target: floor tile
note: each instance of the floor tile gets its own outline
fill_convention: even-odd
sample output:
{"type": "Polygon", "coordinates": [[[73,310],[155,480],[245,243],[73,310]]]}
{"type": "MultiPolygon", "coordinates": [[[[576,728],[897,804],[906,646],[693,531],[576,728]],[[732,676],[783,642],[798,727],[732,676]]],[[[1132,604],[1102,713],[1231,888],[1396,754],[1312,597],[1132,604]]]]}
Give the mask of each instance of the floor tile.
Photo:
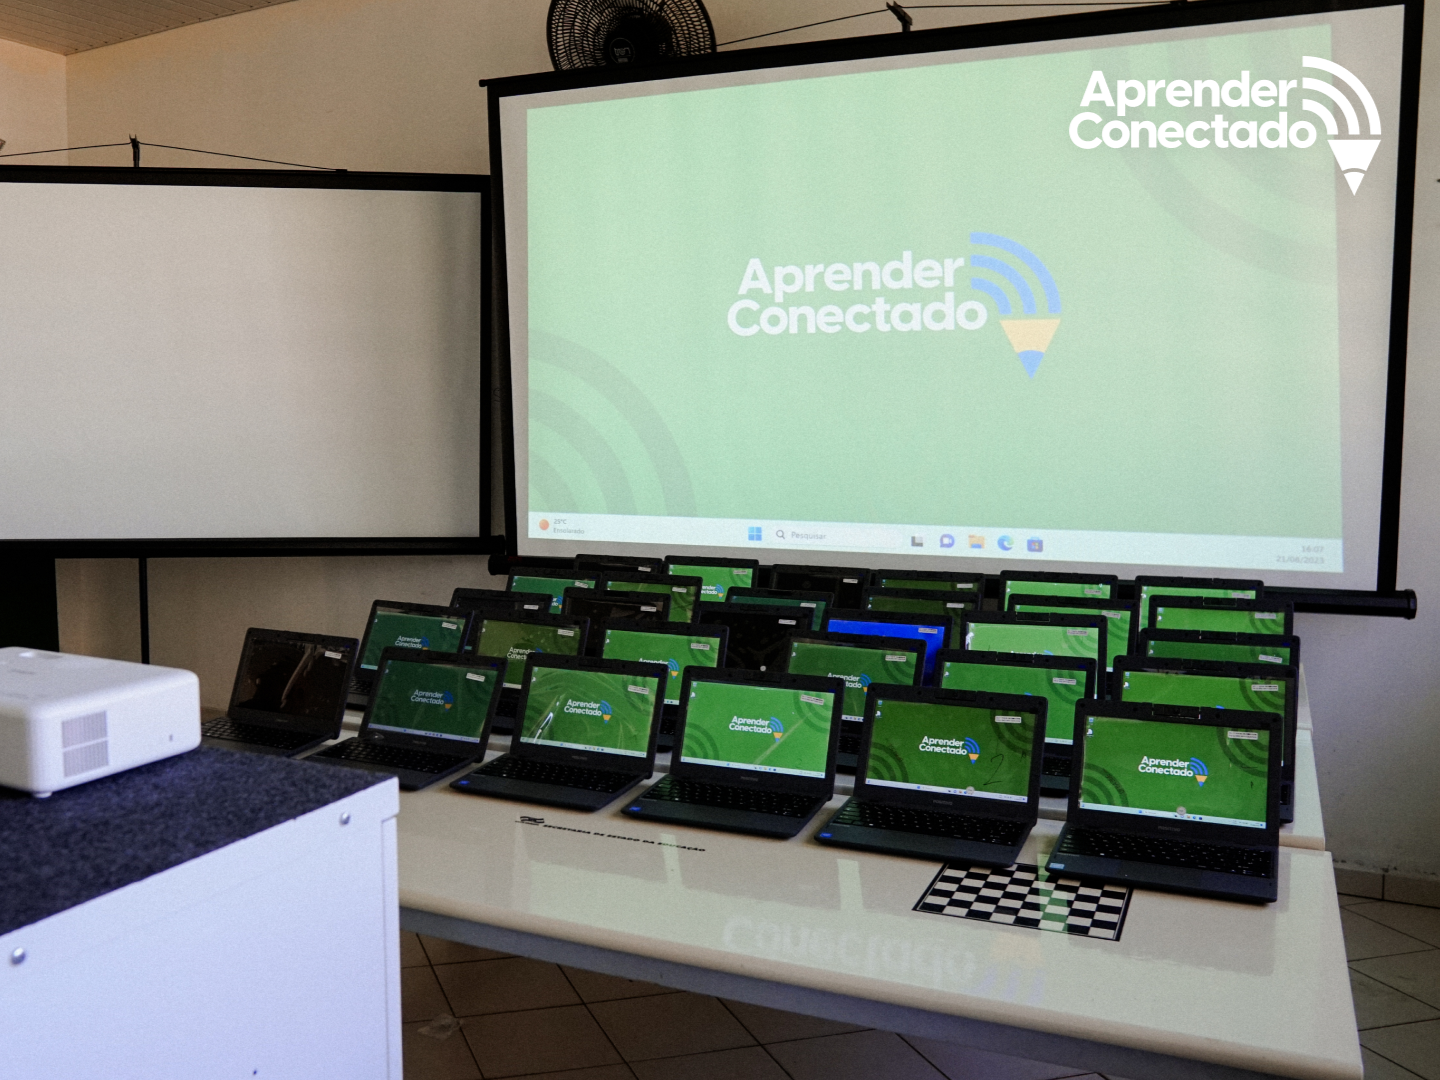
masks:
{"type": "Polygon", "coordinates": [[[1361,1029],[1373,1028],[1440,1018],[1440,1011],[1433,1008],[1358,971],[1350,970],[1350,979],[1357,1025],[1361,1029]]]}
{"type": "Polygon", "coordinates": [[[423,1026],[420,1022],[402,1025],[403,1067],[405,1080],[479,1080],[481,1074],[462,1035],[458,1030],[448,1038],[439,1040],[419,1034],[417,1029],[423,1026]]]}
{"type": "Polygon", "coordinates": [[[434,969],[454,1015],[462,1017],[493,1013],[579,1004],[581,1000],[557,965],[518,957],[439,965],[434,969]]]}
{"type": "Polygon", "coordinates": [[[673,989],[649,982],[634,980],[562,966],[563,971],[583,1001],[588,1002],[603,1001],[642,996],[675,993],[673,989]]]}
{"type": "Polygon", "coordinates": [[[744,1047],[708,1053],[635,1062],[632,1067],[639,1080],[788,1080],[787,1075],[767,1052],[759,1047],[744,1047]]]}
{"type": "Polygon", "coordinates": [[[595,1003],[588,1006],[591,1012],[626,1060],[632,1062],[653,1058],[679,1056],[754,1045],[754,1041],[739,1022],[716,998],[688,993],[677,993],[595,1003]]]}
{"type": "Polygon", "coordinates": [[[596,1066],[621,1064],[621,1059],[608,1039],[584,1006],[576,1006],[480,1016],[467,1019],[462,1030],[486,1080],[523,1074],[592,1068],[596,1066]]]}
{"type": "Polygon", "coordinates": [[[943,1075],[896,1034],[878,1031],[866,1031],[807,1040],[779,1043],[767,1048],[794,1080],[944,1080],[943,1075]]]}
{"type": "Polygon", "coordinates": [[[1352,963],[1352,968],[1433,1007],[1440,1008],[1440,949],[1423,952],[1374,958],[1352,963]]]}
{"type": "Polygon", "coordinates": [[[1387,901],[1377,902],[1368,902],[1357,912],[1366,918],[1416,938],[1432,946],[1440,947],[1440,909],[1387,901]]]}
{"type": "Polygon", "coordinates": [[[1362,1032],[1361,1037],[1362,1044],[1391,1061],[1427,1080],[1440,1080],[1440,1020],[1401,1025],[1362,1032]]]}
{"type": "Polygon", "coordinates": [[[430,963],[430,958],[425,955],[425,947],[420,944],[420,935],[411,933],[407,930],[401,930],[400,935],[400,964],[401,968],[414,967],[424,967],[430,963]]]}
{"type": "Polygon", "coordinates": [[[402,1023],[427,1021],[441,1014],[451,1012],[450,1006],[432,969],[427,967],[401,968],[402,1023]]]}
{"type": "Polygon", "coordinates": [[[726,999],[724,1004],[758,1042],[762,1044],[866,1030],[863,1026],[833,1021],[726,999]]]}
{"type": "MultiPolygon", "coordinates": [[[[527,1074],[523,1080],[635,1080],[635,1075],[625,1063],[539,1074],[527,1074]]],[[[411,1080],[407,1075],[406,1080],[411,1080]]]]}
{"type": "Polygon", "coordinates": [[[905,1036],[906,1041],[950,1080],[1055,1080],[1055,1078],[1076,1076],[1075,1068],[989,1052],[939,1040],[905,1036]]]}
{"type": "Polygon", "coordinates": [[[443,964],[500,958],[512,955],[420,934],[416,935],[423,946],[432,964],[443,964]]]}
{"type": "Polygon", "coordinates": [[[1364,1073],[1364,1080],[1417,1080],[1417,1074],[1403,1068],[1374,1052],[1362,1047],[1362,1058],[1364,1073]]]}
{"type": "Polygon", "coordinates": [[[1426,943],[1363,917],[1364,908],[1346,908],[1341,910],[1342,929],[1346,950],[1347,960],[1360,960],[1422,950],[1430,947],[1426,943]]]}

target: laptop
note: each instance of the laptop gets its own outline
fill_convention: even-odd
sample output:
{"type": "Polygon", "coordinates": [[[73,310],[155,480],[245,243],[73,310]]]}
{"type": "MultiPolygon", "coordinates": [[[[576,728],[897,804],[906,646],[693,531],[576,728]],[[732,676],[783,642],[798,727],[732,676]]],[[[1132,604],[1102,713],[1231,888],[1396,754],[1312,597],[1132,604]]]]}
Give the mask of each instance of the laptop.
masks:
{"type": "Polygon", "coordinates": [[[1179,631],[1144,628],[1140,630],[1136,652],[1142,656],[1223,660],[1247,663],[1265,663],[1300,668],[1300,637],[1212,631],[1179,631]]]}
{"type": "Polygon", "coordinates": [[[668,670],[661,664],[593,658],[532,654],[526,662],[519,720],[508,751],[450,785],[463,792],[591,811],[597,810],[652,774],[668,670]]]}
{"type": "Polygon", "coordinates": [[[621,812],[645,820],[787,838],[795,836],[833,795],[836,753],[844,685],[841,680],[814,676],[691,667],[682,681],[681,710],[670,772],[621,812]]]}
{"type": "Polygon", "coordinates": [[[965,612],[960,616],[959,643],[962,649],[991,652],[1009,652],[1069,658],[1082,657],[1094,660],[1097,665],[1096,695],[1104,694],[1105,685],[1097,670],[1107,656],[1108,617],[1099,613],[1006,612],[965,612]]]}
{"type": "Polygon", "coordinates": [[[1119,700],[1273,713],[1282,717],[1281,742],[1281,781],[1278,813],[1281,824],[1293,822],[1298,686],[1297,668],[1270,664],[1126,656],[1117,661],[1115,677],[1119,700]]]}
{"type": "Polygon", "coordinates": [[[1294,601],[1280,601],[1273,598],[1241,598],[1198,596],[1176,596],[1153,592],[1150,602],[1150,626],[1157,629],[1221,631],[1289,636],[1293,633],[1294,601]]]}
{"type": "Polygon", "coordinates": [[[846,683],[842,701],[840,738],[837,753],[837,770],[853,773],[858,764],[868,688],[873,684],[920,686],[923,675],[923,644],[915,639],[874,637],[865,635],[808,632],[791,635],[785,670],[791,673],[840,678],[846,683]]]}
{"type": "Polygon", "coordinates": [[[833,610],[827,619],[826,628],[829,632],[877,637],[898,637],[920,641],[925,646],[923,683],[932,684],[937,653],[946,647],[955,624],[955,619],[952,615],[863,611],[865,610],[833,610]]]}
{"type": "Polygon", "coordinates": [[[791,635],[807,629],[808,621],[805,615],[794,607],[702,602],[697,619],[700,624],[725,626],[728,630],[727,651],[727,666],[755,671],[783,671],[791,635]]]}
{"type": "Polygon", "coordinates": [[[730,587],[753,587],[758,584],[759,562],[753,559],[731,559],[727,558],[671,555],[664,559],[667,573],[684,576],[699,576],[702,580],[701,600],[709,602],[724,602],[730,587]]]}
{"type": "Polygon", "coordinates": [[[986,585],[986,575],[947,571],[925,571],[902,569],[877,569],[870,572],[868,585],[872,587],[907,589],[947,592],[974,592],[984,597],[986,585]]]}
{"type": "Polygon", "coordinates": [[[390,647],[429,649],[441,652],[460,652],[468,640],[473,619],[469,612],[440,606],[376,600],[372,605],[351,683],[347,703],[352,707],[363,708],[368,704],[383,649],[390,647]]]}
{"type": "Polygon", "coordinates": [[[1042,792],[1052,796],[1067,793],[1070,786],[1075,708],[1083,700],[1096,698],[1098,685],[1097,662],[1089,657],[1071,657],[987,651],[946,650],[939,655],[936,684],[945,689],[1042,697],[1047,700],[1045,740],[1040,781],[1042,792]]]}
{"type": "Polygon", "coordinates": [[[1008,866],[1014,863],[1038,817],[1041,761],[1048,702],[1044,697],[962,692],[876,684],[867,702],[864,743],[854,793],[815,835],[820,843],[912,857],[1008,866]]]}
{"type": "MultiPolygon", "coordinates": [[[[1018,612],[1091,613],[1099,614],[1107,618],[1105,662],[1106,671],[1113,670],[1115,657],[1134,653],[1138,628],[1136,614],[1138,602],[1134,600],[1106,599],[1061,595],[1036,595],[1012,591],[1005,609],[1018,612]]],[[[1101,696],[1110,696],[1109,686],[1102,681],[1101,696]]]]}
{"type": "Polygon", "coordinates": [[[868,611],[902,612],[936,614],[957,614],[961,611],[981,609],[983,596],[977,592],[923,590],[872,586],[864,590],[861,608],[868,611]]]}
{"type": "Polygon", "coordinates": [[[507,579],[507,592],[543,592],[551,597],[550,614],[559,615],[562,609],[563,593],[566,588],[595,588],[599,573],[556,569],[548,567],[522,567],[513,568],[507,579]]]}
{"type": "Polygon", "coordinates": [[[597,588],[615,591],[660,593],[669,596],[669,621],[679,623],[693,622],[703,586],[703,579],[693,575],[672,575],[664,573],[662,563],[662,572],[654,573],[634,571],[607,571],[597,583],[597,588]]]}
{"type": "Polygon", "coordinates": [[[296,756],[340,735],[353,666],[360,645],[355,639],[253,628],[247,630],[226,716],[207,721],[202,727],[202,742],[207,745],[281,756],[296,756]]]}
{"type": "Polygon", "coordinates": [[[723,625],[675,624],[660,625],[637,621],[616,620],[607,622],[596,634],[601,638],[598,654],[606,659],[665,664],[670,673],[665,690],[658,747],[662,753],[671,749],[680,702],[679,696],[684,672],[691,666],[710,668],[725,666],[729,628],[723,625]]]}
{"type": "Polygon", "coordinates": [[[777,564],[770,568],[769,588],[780,590],[817,591],[834,594],[837,607],[858,608],[870,573],[866,568],[777,564]]]}
{"type": "Polygon", "coordinates": [[[498,699],[504,659],[488,656],[388,647],[382,651],[374,690],[358,736],[326,747],[306,759],[397,776],[402,789],[415,791],[455,775],[484,755],[498,699]]]}
{"type": "Polygon", "coordinates": [[[1151,596],[1157,593],[1169,595],[1203,595],[1238,598],[1252,598],[1260,595],[1264,583],[1257,579],[1233,579],[1172,576],[1138,575],[1134,580],[1135,597],[1139,604],[1139,626],[1143,628],[1150,625],[1149,602],[1151,596]]]}
{"type": "Polygon", "coordinates": [[[1111,701],[1085,701],[1077,709],[1076,782],[1072,784],[1066,823],[1047,862],[1047,871],[1073,877],[1091,877],[1224,899],[1272,903],[1277,897],[1280,718],[1275,714],[1111,701]]]}
{"type": "Polygon", "coordinates": [[[588,619],[564,615],[551,615],[517,611],[513,613],[495,612],[477,616],[472,637],[476,654],[499,656],[506,660],[495,724],[497,732],[510,732],[518,708],[525,663],[531,652],[559,655],[579,655],[584,651],[589,629],[588,619]]]}
{"type": "Polygon", "coordinates": [[[616,572],[666,573],[663,557],[655,556],[646,557],[590,554],[577,554],[574,560],[575,569],[589,573],[596,572],[603,574],[616,572]]]}
{"type": "Polygon", "coordinates": [[[1002,610],[1008,609],[1010,596],[1015,593],[1038,595],[1086,597],[1096,599],[1108,599],[1116,596],[1119,578],[1114,575],[1008,570],[1001,573],[1000,605],[1002,610]]]}
{"type": "Polygon", "coordinates": [[[453,590],[449,607],[470,610],[483,606],[503,606],[512,609],[548,613],[553,599],[548,592],[516,592],[501,590],[462,587],[453,590]]]}
{"type": "Polygon", "coordinates": [[[598,588],[594,589],[569,588],[564,591],[562,612],[565,616],[586,618],[595,630],[588,643],[587,654],[598,655],[601,626],[611,620],[621,620],[660,623],[669,623],[670,597],[666,594],[639,592],[620,592],[598,588]]]}
{"type": "Polygon", "coordinates": [[[822,628],[826,610],[835,606],[834,593],[819,591],[766,589],[734,587],[727,593],[727,602],[734,604],[748,604],[766,606],[798,607],[807,609],[811,616],[809,628],[814,631],[822,628]]]}

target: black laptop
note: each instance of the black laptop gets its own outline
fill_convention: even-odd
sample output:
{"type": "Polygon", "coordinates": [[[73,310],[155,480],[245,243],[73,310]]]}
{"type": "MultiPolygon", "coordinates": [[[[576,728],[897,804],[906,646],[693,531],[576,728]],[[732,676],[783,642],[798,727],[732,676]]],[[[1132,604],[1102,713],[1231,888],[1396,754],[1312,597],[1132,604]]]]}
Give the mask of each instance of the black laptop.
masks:
{"type": "Polygon", "coordinates": [[[1002,610],[1008,609],[1010,596],[1017,593],[1037,595],[1064,595],[1097,599],[1110,599],[1116,596],[1119,580],[1116,575],[1098,574],[1082,574],[1021,570],[1008,570],[1001,573],[999,601],[1002,610]]]}
{"type": "Polygon", "coordinates": [[[693,622],[703,587],[703,579],[696,575],[665,574],[662,562],[660,572],[653,573],[637,571],[606,571],[597,584],[597,589],[631,593],[659,593],[669,596],[669,621],[679,623],[693,622]]]}
{"type": "Polygon", "coordinates": [[[247,630],[226,716],[207,721],[202,728],[202,741],[207,745],[282,756],[295,756],[339,736],[358,643],[355,639],[253,628],[247,630]]]}
{"type": "Polygon", "coordinates": [[[1108,654],[1107,649],[1109,619],[1099,612],[1085,613],[979,611],[962,613],[958,619],[958,645],[967,650],[990,652],[1010,652],[1060,657],[1085,657],[1097,663],[1096,695],[1103,696],[1105,688],[1101,670],[1108,654]]]}
{"type": "Polygon", "coordinates": [[[1259,596],[1263,590],[1263,582],[1257,579],[1235,579],[1176,576],[1138,575],[1134,580],[1135,598],[1139,604],[1139,625],[1141,629],[1150,625],[1149,604],[1151,597],[1157,594],[1174,595],[1203,595],[1236,598],[1253,598],[1259,596]]]}
{"type": "Polygon", "coordinates": [[[661,625],[649,622],[614,620],[608,622],[596,633],[600,640],[599,655],[607,659],[665,663],[669,671],[657,749],[667,753],[672,747],[676,721],[678,717],[683,673],[691,666],[710,668],[726,666],[727,647],[729,628],[722,625],[705,625],[693,623],[661,625]]]}
{"type": "Polygon", "coordinates": [[[1199,596],[1174,596],[1162,593],[1152,593],[1150,600],[1149,626],[1157,629],[1222,631],[1287,636],[1293,633],[1294,601],[1264,597],[1246,598],[1199,596]]]}
{"type": "Polygon", "coordinates": [[[451,784],[459,791],[581,810],[597,810],[652,774],[668,669],[663,664],[532,654],[526,663],[519,719],[509,751],[451,784]]]}
{"type": "Polygon", "coordinates": [[[940,592],[936,590],[871,586],[864,591],[861,608],[868,611],[944,614],[954,615],[966,610],[979,610],[982,606],[984,597],[977,591],[964,592],[956,591],[940,592]]]}
{"type": "Polygon", "coordinates": [[[835,606],[834,595],[830,592],[732,587],[727,596],[727,602],[734,604],[775,607],[796,607],[805,609],[810,615],[809,629],[818,630],[822,628],[827,610],[835,606]]]}
{"type": "Polygon", "coordinates": [[[552,604],[552,597],[546,592],[518,592],[503,590],[457,587],[452,594],[449,607],[460,609],[472,610],[482,607],[502,606],[511,609],[548,613],[552,604]]]}
{"type": "Polygon", "coordinates": [[[512,567],[507,579],[507,592],[546,592],[552,597],[550,613],[557,615],[561,613],[564,589],[571,587],[593,588],[599,576],[598,572],[561,569],[545,566],[521,566],[512,567]]]}
{"type": "Polygon", "coordinates": [[[534,652],[556,655],[579,655],[584,652],[589,630],[589,621],[582,617],[522,612],[487,611],[476,615],[472,636],[473,651],[479,654],[499,656],[507,660],[496,716],[496,731],[509,732],[517,713],[526,659],[534,652]]]}
{"type": "Polygon", "coordinates": [[[780,590],[819,591],[835,594],[837,607],[858,608],[870,573],[866,568],[783,564],[776,564],[770,568],[769,587],[780,590]]]}
{"type": "Polygon", "coordinates": [[[701,556],[669,555],[664,560],[667,573],[684,576],[699,576],[702,580],[701,600],[705,601],[724,602],[731,587],[752,587],[758,585],[759,565],[758,560],[721,558],[701,556]]]}
{"type": "Polygon", "coordinates": [[[697,622],[707,625],[722,625],[728,628],[727,665],[757,671],[780,671],[784,669],[790,635],[808,629],[809,615],[793,607],[701,602],[697,622]]]}
{"type": "Polygon", "coordinates": [[[618,591],[598,588],[592,589],[568,588],[564,591],[562,613],[567,616],[587,619],[595,631],[587,645],[587,654],[598,655],[600,631],[604,624],[613,620],[652,622],[658,625],[669,623],[670,596],[658,593],[618,591]]]}
{"type": "Polygon", "coordinates": [[[1041,763],[1048,703],[1044,697],[977,693],[876,684],[867,699],[864,742],[853,795],[815,835],[823,843],[912,857],[1007,866],[1014,863],[1038,817],[1041,763]]]}
{"type": "Polygon", "coordinates": [[[869,586],[877,587],[946,592],[976,592],[983,598],[986,588],[986,575],[952,571],[920,571],[900,568],[872,570],[869,575],[869,586]]]}
{"type": "Polygon", "coordinates": [[[483,756],[488,741],[505,661],[497,657],[390,647],[382,651],[375,687],[358,736],[327,747],[306,759],[397,776],[403,790],[417,790],[455,775],[483,756]]]}
{"type": "Polygon", "coordinates": [[[1140,655],[1154,657],[1223,660],[1247,663],[1262,663],[1299,668],[1301,640],[1297,635],[1281,636],[1218,631],[1175,631],[1144,628],[1140,632],[1136,650],[1140,655]]]}
{"type": "Polygon", "coordinates": [[[836,754],[844,687],[842,679],[729,669],[691,668],[685,674],[681,693],[682,705],[670,772],[638,798],[629,802],[622,812],[640,819],[786,838],[796,835],[833,794],[836,754]]]}
{"type": "Polygon", "coordinates": [[[440,652],[460,652],[468,641],[472,618],[467,611],[433,605],[374,600],[362,639],[347,704],[363,709],[368,703],[378,670],[380,656],[384,648],[395,647],[434,650],[440,652]]]}
{"type": "MultiPolygon", "coordinates": [[[[1108,620],[1106,630],[1106,647],[1103,666],[1106,672],[1112,671],[1117,656],[1134,654],[1138,635],[1139,623],[1137,612],[1138,600],[1105,599],[1068,595],[1040,595],[1011,590],[1006,610],[1024,613],[1049,612],[1063,614],[1100,614],[1108,620]]],[[[1112,681],[1102,676],[1097,696],[1113,696],[1112,681]]]]}
{"type": "Polygon", "coordinates": [[[1274,902],[1277,894],[1281,719],[1276,714],[1110,701],[1086,701],[1077,708],[1076,769],[1078,782],[1072,784],[1066,823],[1047,863],[1047,871],[1068,876],[1097,878],[1224,899],[1274,902]]]}
{"type": "Polygon", "coordinates": [[[577,554],[574,559],[576,569],[588,573],[630,572],[653,573],[665,573],[665,559],[661,556],[648,557],[595,554],[577,554]]]}

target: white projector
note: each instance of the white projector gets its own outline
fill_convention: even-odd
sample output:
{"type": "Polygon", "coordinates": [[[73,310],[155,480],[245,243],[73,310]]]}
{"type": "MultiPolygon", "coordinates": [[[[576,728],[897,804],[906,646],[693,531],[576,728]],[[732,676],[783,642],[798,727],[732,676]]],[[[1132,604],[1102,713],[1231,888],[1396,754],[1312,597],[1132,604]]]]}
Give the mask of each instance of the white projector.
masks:
{"type": "Polygon", "coordinates": [[[198,676],[184,670],[17,647],[0,648],[0,784],[41,796],[191,750],[201,742],[198,676]]]}

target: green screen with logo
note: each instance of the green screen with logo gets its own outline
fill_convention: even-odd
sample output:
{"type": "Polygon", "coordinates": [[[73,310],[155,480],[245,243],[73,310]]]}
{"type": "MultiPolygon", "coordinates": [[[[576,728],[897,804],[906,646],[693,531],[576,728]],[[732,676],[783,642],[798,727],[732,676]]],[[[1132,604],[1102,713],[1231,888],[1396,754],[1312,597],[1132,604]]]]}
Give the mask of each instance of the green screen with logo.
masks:
{"type": "Polygon", "coordinates": [[[534,668],[518,733],[524,743],[643,757],[648,752],[659,682],[657,678],[544,666],[534,668]]]}
{"type": "Polygon", "coordinates": [[[686,763],[749,769],[823,779],[826,769],[834,702],[832,693],[699,680],[694,681],[686,708],[680,759],[686,763]]]}
{"type": "Polygon", "coordinates": [[[754,586],[754,569],[749,567],[714,566],[702,564],[682,564],[676,563],[669,566],[669,572],[678,576],[698,576],[702,578],[701,599],[707,601],[723,601],[731,587],[749,588],[754,586]]]}
{"type": "Polygon", "coordinates": [[[665,704],[678,705],[684,671],[691,666],[712,668],[717,666],[720,639],[714,637],[651,633],[606,628],[602,654],[604,658],[660,663],[666,664],[671,674],[667,680],[665,704]]]}
{"type": "Polygon", "coordinates": [[[595,579],[567,578],[515,574],[510,577],[509,591],[543,593],[550,595],[552,599],[550,614],[560,614],[563,606],[563,592],[565,588],[575,587],[594,588],[595,579]]]}
{"type": "Polygon", "coordinates": [[[1068,745],[1073,742],[1075,704],[1085,697],[1086,673],[1079,669],[1022,667],[1018,666],[947,661],[943,664],[940,686],[949,689],[983,692],[1043,696],[1048,702],[1045,738],[1046,742],[1068,745]]]}
{"type": "Polygon", "coordinates": [[[905,789],[1024,802],[1028,798],[1036,715],[1028,712],[880,698],[877,702],[865,781],[869,784],[905,789]]]}
{"type": "Polygon", "coordinates": [[[1172,705],[1221,708],[1273,713],[1284,719],[1286,715],[1287,695],[1292,692],[1290,680],[1202,675],[1178,672],[1128,671],[1121,686],[1120,700],[1172,705]]]}
{"type": "Polygon", "coordinates": [[[1235,610],[1218,607],[1188,607],[1152,605],[1153,624],[1156,629],[1175,630],[1201,630],[1274,635],[1283,635],[1286,631],[1286,617],[1283,611],[1275,609],[1265,610],[1235,610]]]}
{"type": "Polygon", "coordinates": [[[1058,626],[1043,624],[974,622],[966,624],[963,648],[969,650],[1067,656],[1083,656],[1099,660],[1101,634],[1098,628],[1090,627],[1058,626]]]}
{"type": "Polygon", "coordinates": [[[1152,657],[1196,659],[1253,663],[1269,663],[1279,665],[1291,665],[1290,647],[1282,645],[1253,645],[1218,642],[1178,641],[1147,639],[1146,655],[1152,657]]]}
{"type": "Polygon", "coordinates": [[[533,652],[567,655],[577,655],[579,650],[579,630],[573,627],[544,625],[490,618],[486,618],[481,627],[476,652],[482,655],[500,657],[508,659],[504,677],[504,686],[514,688],[521,687],[526,658],[533,652]]]}
{"type": "Polygon", "coordinates": [[[387,663],[377,688],[369,716],[369,728],[471,741],[479,740],[492,696],[498,689],[497,673],[490,670],[392,659],[387,663]]]}
{"type": "Polygon", "coordinates": [[[1107,620],[1106,647],[1106,671],[1113,670],[1115,657],[1127,654],[1131,635],[1133,612],[1129,608],[1106,609],[1079,609],[1056,604],[1017,604],[1011,609],[1020,612],[1048,612],[1064,614],[1102,614],[1107,620]]]}
{"type": "Polygon", "coordinates": [[[1107,582],[1062,582],[1028,579],[1006,579],[1004,593],[1001,602],[1002,609],[1009,609],[1011,594],[1057,596],[1072,596],[1103,599],[1109,599],[1111,595],[1111,585],[1107,582]]]}
{"type": "Polygon", "coordinates": [[[364,654],[359,665],[362,669],[377,670],[383,648],[398,647],[433,650],[439,652],[456,652],[460,649],[464,628],[464,618],[420,615],[380,611],[373,619],[364,654]]]}
{"type": "Polygon", "coordinates": [[[803,600],[792,597],[785,597],[738,595],[732,592],[729,596],[729,603],[768,606],[802,607],[811,612],[810,630],[818,630],[823,625],[824,615],[827,605],[824,600],[803,600]]]}
{"type": "Polygon", "coordinates": [[[1253,599],[1257,592],[1253,589],[1237,590],[1213,588],[1152,585],[1139,586],[1139,595],[1138,610],[1141,626],[1146,627],[1150,626],[1150,598],[1156,595],[1181,596],[1208,596],[1241,599],[1253,599]]]}
{"type": "Polygon", "coordinates": [[[1084,809],[1262,828],[1266,826],[1269,732],[1250,729],[1099,716],[1088,718],[1079,804],[1084,809]]]}
{"type": "Polygon", "coordinates": [[[914,685],[919,652],[896,652],[859,646],[808,641],[794,641],[791,645],[788,673],[840,677],[846,684],[842,706],[842,719],[860,722],[863,718],[868,688],[872,683],[914,685]]]}

